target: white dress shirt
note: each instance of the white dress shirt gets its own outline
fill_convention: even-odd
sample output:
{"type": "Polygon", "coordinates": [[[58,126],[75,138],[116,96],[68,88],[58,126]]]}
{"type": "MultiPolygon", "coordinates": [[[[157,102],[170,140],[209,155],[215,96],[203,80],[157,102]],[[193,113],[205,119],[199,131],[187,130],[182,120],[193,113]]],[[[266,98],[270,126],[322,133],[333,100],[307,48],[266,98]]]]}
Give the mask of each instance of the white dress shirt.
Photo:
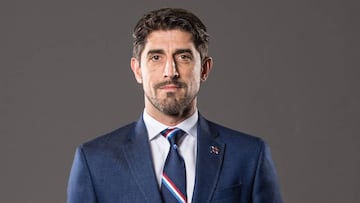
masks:
{"type": "MultiPolygon", "coordinates": [[[[170,126],[179,128],[186,132],[182,141],[178,149],[185,162],[187,184],[186,185],[187,196],[188,202],[191,202],[192,198],[195,180],[196,159],[197,139],[197,129],[198,113],[197,109],[192,116],[175,126],[170,126]]],[[[170,145],[167,139],[159,134],[163,130],[170,127],[163,124],[153,118],[144,110],[143,117],[146,128],[148,133],[153,162],[156,176],[158,181],[159,189],[161,186],[161,182],[164,165],[169,151],[170,145]]]]}

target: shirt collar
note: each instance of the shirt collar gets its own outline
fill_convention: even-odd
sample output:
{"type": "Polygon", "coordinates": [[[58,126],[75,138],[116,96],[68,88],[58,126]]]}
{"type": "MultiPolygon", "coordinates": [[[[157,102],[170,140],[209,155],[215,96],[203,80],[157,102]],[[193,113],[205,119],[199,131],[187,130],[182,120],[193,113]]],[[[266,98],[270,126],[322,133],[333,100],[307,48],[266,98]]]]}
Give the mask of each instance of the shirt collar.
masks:
{"type": "MultiPolygon", "coordinates": [[[[145,125],[146,126],[149,138],[150,141],[160,134],[161,131],[167,128],[169,128],[169,126],[163,124],[158,121],[152,117],[144,110],[143,113],[143,118],[145,125]]],[[[191,116],[183,121],[177,125],[171,127],[176,127],[181,129],[187,133],[188,134],[194,136],[196,136],[197,128],[198,114],[198,110],[196,110],[191,116]]]]}

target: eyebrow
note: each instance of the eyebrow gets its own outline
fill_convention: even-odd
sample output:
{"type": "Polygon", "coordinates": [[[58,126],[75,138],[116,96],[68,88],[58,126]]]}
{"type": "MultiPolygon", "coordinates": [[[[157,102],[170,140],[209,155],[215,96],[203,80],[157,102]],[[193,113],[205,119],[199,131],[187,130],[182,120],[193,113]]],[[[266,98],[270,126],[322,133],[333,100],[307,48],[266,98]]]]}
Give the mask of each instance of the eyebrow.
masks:
{"type": "Polygon", "coordinates": [[[147,53],[147,57],[148,56],[152,54],[164,54],[165,53],[164,50],[160,49],[151,49],[153,50],[149,50],[147,53]]]}
{"type": "MultiPolygon", "coordinates": [[[[175,50],[175,51],[173,55],[175,55],[185,53],[189,53],[189,54],[193,55],[193,53],[191,49],[179,49],[175,50]]],[[[148,56],[152,54],[164,54],[165,52],[164,50],[160,49],[151,49],[153,50],[149,50],[147,53],[148,56]]]]}
{"type": "Polygon", "coordinates": [[[193,55],[193,53],[191,49],[177,49],[174,54],[175,55],[184,53],[188,53],[192,55],[193,55]]]}

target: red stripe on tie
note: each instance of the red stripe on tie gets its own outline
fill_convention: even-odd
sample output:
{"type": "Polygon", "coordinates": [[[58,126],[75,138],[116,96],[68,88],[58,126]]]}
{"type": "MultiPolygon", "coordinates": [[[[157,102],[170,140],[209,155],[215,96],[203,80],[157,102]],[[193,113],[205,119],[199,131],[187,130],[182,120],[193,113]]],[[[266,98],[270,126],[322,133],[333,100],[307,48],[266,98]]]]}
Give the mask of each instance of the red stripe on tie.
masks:
{"type": "Polygon", "coordinates": [[[168,129],[163,136],[166,138],[167,138],[167,137],[171,132],[175,130],[175,128],[171,129],[168,129]]]}
{"type": "Polygon", "coordinates": [[[165,183],[168,187],[167,188],[172,191],[172,192],[176,197],[178,199],[182,200],[182,202],[186,203],[187,201],[186,197],[185,196],[176,186],[171,180],[164,172],[163,174],[163,178],[165,182],[165,183]]]}

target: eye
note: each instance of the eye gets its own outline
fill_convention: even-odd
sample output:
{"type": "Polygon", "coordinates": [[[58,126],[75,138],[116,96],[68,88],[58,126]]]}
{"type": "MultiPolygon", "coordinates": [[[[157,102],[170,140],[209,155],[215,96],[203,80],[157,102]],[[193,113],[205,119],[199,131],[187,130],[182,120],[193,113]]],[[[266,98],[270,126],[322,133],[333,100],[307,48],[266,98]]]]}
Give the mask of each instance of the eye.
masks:
{"type": "Polygon", "coordinates": [[[154,55],[149,58],[153,61],[157,61],[160,60],[160,56],[158,55],[154,55]]]}
{"type": "Polygon", "coordinates": [[[179,62],[183,62],[188,63],[186,62],[191,62],[192,58],[193,57],[189,54],[185,53],[183,54],[179,54],[177,58],[179,62]]]}

